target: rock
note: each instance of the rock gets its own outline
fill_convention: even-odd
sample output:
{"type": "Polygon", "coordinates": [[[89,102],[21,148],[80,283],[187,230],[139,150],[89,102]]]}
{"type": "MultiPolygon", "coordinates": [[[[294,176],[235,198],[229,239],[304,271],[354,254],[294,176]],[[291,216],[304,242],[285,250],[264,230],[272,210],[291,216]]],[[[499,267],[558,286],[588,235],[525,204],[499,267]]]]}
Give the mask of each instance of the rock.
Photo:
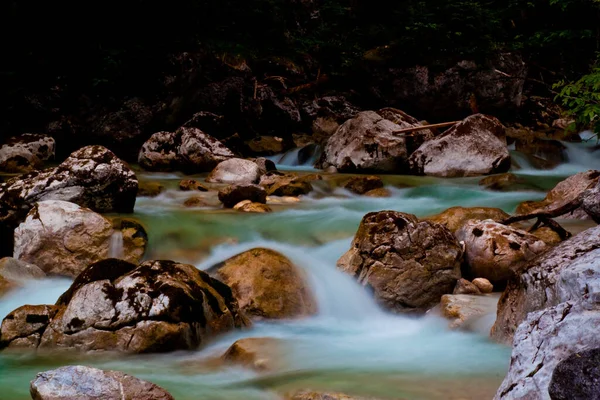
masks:
{"type": "Polygon", "coordinates": [[[514,185],[525,182],[521,179],[515,175],[511,173],[504,173],[502,174],[489,176],[484,178],[479,181],[479,185],[483,186],[487,189],[497,191],[510,190],[514,185]]]}
{"type": "Polygon", "coordinates": [[[251,154],[269,156],[280,154],[288,150],[289,146],[286,146],[283,139],[279,137],[273,136],[259,136],[245,142],[251,154]]]}
{"type": "Polygon", "coordinates": [[[259,185],[265,189],[268,196],[289,196],[296,197],[301,195],[305,195],[311,192],[313,189],[312,185],[304,178],[289,174],[283,174],[275,171],[264,174],[260,179],[259,185]]]}
{"type": "Polygon", "coordinates": [[[494,313],[496,309],[497,297],[481,295],[461,294],[455,294],[451,295],[443,295],[440,304],[440,308],[442,315],[450,321],[450,328],[458,328],[465,327],[470,324],[475,320],[480,318],[488,314],[494,313]]]}
{"type": "MultiPolygon", "coordinates": [[[[148,244],[148,236],[146,230],[143,225],[134,219],[123,218],[118,221],[113,221],[113,227],[121,233],[122,245],[123,254],[117,255],[114,254],[114,249],[108,252],[110,257],[116,257],[132,263],[137,263],[142,260],[146,251],[148,244]]],[[[114,230],[110,241],[114,241],[114,230]]]]}
{"type": "Polygon", "coordinates": [[[261,157],[251,160],[259,167],[260,175],[266,174],[268,172],[277,170],[275,163],[269,159],[262,157],[261,157]]]}
{"type": "Polygon", "coordinates": [[[234,156],[231,151],[215,138],[194,127],[181,127],[175,132],[158,132],[153,135],[143,144],[138,157],[138,162],[142,168],[152,171],[169,171],[180,170],[190,174],[194,173],[207,172],[213,169],[218,163],[234,156]]]}
{"type": "Polygon", "coordinates": [[[31,347],[76,349],[81,351],[112,350],[135,353],[161,352],[196,349],[214,335],[245,326],[249,323],[245,316],[239,312],[237,301],[233,298],[230,288],[192,266],[171,261],[148,261],[137,266],[117,259],[106,259],[91,265],[78,276],[69,289],[57,301],[56,306],[45,311],[49,318],[30,318],[31,311],[17,309],[3,320],[1,340],[4,346],[13,347],[27,344],[31,347]],[[39,346],[34,339],[40,336],[39,346]],[[8,337],[4,332],[12,333],[8,337]]]}
{"type": "Polygon", "coordinates": [[[587,189],[582,195],[582,209],[588,214],[591,219],[600,224],[600,181],[592,188],[587,189]]]}
{"type": "Polygon", "coordinates": [[[224,116],[215,114],[207,111],[201,111],[194,114],[191,119],[185,122],[182,127],[199,129],[211,136],[220,140],[231,136],[235,133],[235,129],[229,124],[228,120],[224,116]]]}
{"type": "Polygon", "coordinates": [[[341,123],[356,116],[360,110],[354,105],[347,100],[345,96],[337,95],[332,96],[326,96],[313,100],[305,102],[302,107],[302,114],[309,120],[315,120],[319,118],[326,119],[339,123],[341,123]]]}
{"type": "Polygon", "coordinates": [[[0,260],[0,277],[1,277],[10,282],[20,282],[35,279],[40,279],[45,277],[46,275],[38,266],[10,257],[5,257],[0,260]]]}
{"type": "Polygon", "coordinates": [[[557,140],[538,139],[533,135],[529,135],[523,138],[517,138],[515,141],[515,150],[531,156],[535,159],[540,160],[546,169],[554,168],[559,165],[565,162],[569,162],[564,151],[566,148],[564,144],[557,140]]]}
{"type": "Polygon", "coordinates": [[[563,241],[563,240],[557,232],[551,228],[547,226],[542,226],[530,232],[532,235],[538,238],[550,246],[553,246],[563,241]]]}
{"type": "Polygon", "coordinates": [[[427,220],[446,226],[450,231],[454,233],[464,226],[468,220],[477,220],[477,221],[490,219],[498,222],[506,219],[511,216],[498,208],[478,207],[458,207],[452,207],[439,214],[424,218],[427,220]]]}
{"type": "Polygon", "coordinates": [[[192,197],[187,199],[186,199],[183,204],[186,207],[205,207],[210,205],[202,198],[200,197],[192,197]]]}
{"type": "Polygon", "coordinates": [[[391,191],[389,189],[383,188],[377,188],[379,189],[374,189],[364,193],[364,196],[370,197],[381,198],[391,197],[392,195],[391,191]]]}
{"type": "Polygon", "coordinates": [[[321,165],[324,168],[335,166],[339,172],[387,172],[402,173],[407,171],[411,145],[415,140],[418,142],[417,147],[426,139],[432,137],[431,131],[427,130],[418,131],[414,133],[414,138],[408,144],[406,134],[392,134],[397,130],[420,125],[414,118],[407,116],[404,121],[398,118],[393,122],[381,115],[383,112],[366,111],[358,113],[355,117],[344,122],[328,140],[324,149],[321,165]],[[405,121],[410,118],[410,122],[405,121]]]}
{"type": "Polygon", "coordinates": [[[210,171],[223,161],[234,156],[232,152],[219,141],[196,128],[187,128],[183,127],[177,131],[181,136],[181,143],[178,149],[178,153],[181,158],[183,171],[189,173],[197,173],[210,171]]]}
{"type": "Polygon", "coordinates": [[[453,292],[454,295],[466,294],[467,295],[476,295],[481,294],[481,292],[477,286],[467,280],[463,278],[462,278],[457,281],[457,282],[453,292]]]}
{"type": "Polygon", "coordinates": [[[258,183],[261,173],[259,166],[255,163],[251,161],[237,158],[231,158],[220,163],[215,167],[206,179],[206,182],[213,183],[244,184],[251,184],[258,183]]]}
{"type": "Polygon", "coordinates": [[[489,220],[482,221],[469,221],[460,229],[455,234],[458,240],[465,242],[465,260],[468,265],[471,276],[485,278],[493,282],[502,282],[508,280],[521,264],[532,259],[548,250],[548,246],[541,240],[525,231],[520,230],[489,220]]]}
{"type": "MultiPolygon", "coordinates": [[[[14,257],[23,261],[35,264],[45,272],[49,274],[62,275],[75,277],[80,273],[90,264],[108,257],[111,243],[111,239],[114,232],[112,224],[105,218],[89,209],[80,207],[76,204],[59,200],[39,201],[29,213],[25,221],[15,229],[15,240],[14,257]]],[[[148,239],[138,242],[133,241],[133,232],[124,253],[125,260],[138,262],[144,254],[148,239]]]]}
{"type": "Polygon", "coordinates": [[[4,319],[0,328],[0,349],[5,347],[18,348],[27,348],[39,346],[42,334],[45,330],[60,308],[52,305],[24,305],[9,313],[4,319]]]}
{"type": "Polygon", "coordinates": [[[17,137],[10,138],[7,143],[0,147],[0,171],[11,173],[25,173],[30,172],[41,167],[43,162],[55,157],[55,140],[50,136],[27,133],[17,137]]]}
{"type": "Polygon", "coordinates": [[[257,338],[247,338],[238,340],[231,345],[222,358],[226,363],[236,364],[251,368],[258,371],[275,371],[284,366],[282,360],[285,355],[282,341],[278,339],[266,337],[261,337],[257,338]]]}
{"type": "Polygon", "coordinates": [[[286,400],[377,400],[373,398],[369,398],[350,396],[342,393],[326,392],[319,392],[307,390],[301,390],[286,398],[286,400]]]}
{"type": "Polygon", "coordinates": [[[302,271],[295,266],[283,255],[273,250],[261,248],[255,248],[237,255],[210,268],[208,272],[214,275],[232,288],[234,295],[237,299],[241,309],[247,314],[255,318],[277,319],[296,318],[314,314],[316,310],[316,302],[302,271]]]}
{"type": "Polygon", "coordinates": [[[219,191],[218,196],[219,199],[226,208],[233,208],[235,205],[244,200],[250,200],[251,202],[262,203],[266,203],[267,192],[260,186],[251,184],[244,185],[231,185],[219,191]]]}
{"type": "Polygon", "coordinates": [[[377,176],[357,176],[351,178],[345,182],[340,186],[352,192],[357,194],[362,195],[370,191],[378,189],[383,188],[384,185],[381,179],[377,176]]]}
{"type": "Polygon", "coordinates": [[[170,400],[174,399],[169,393],[157,385],[117,371],[106,371],[84,366],[65,366],[57,369],[39,373],[31,383],[30,390],[33,400],[94,400],[98,399],[115,400],[127,399],[146,400],[170,400]]]}
{"type": "MultiPolygon", "coordinates": [[[[560,207],[582,196],[586,189],[593,188],[599,181],[600,171],[592,170],[579,173],[570,177],[559,183],[548,193],[544,200],[540,201],[527,201],[519,204],[516,210],[517,214],[526,214],[536,212],[541,212],[546,211],[560,207]]],[[[574,219],[585,219],[590,218],[581,206],[580,208],[561,216],[561,218],[574,219]]]]}
{"type": "Polygon", "coordinates": [[[243,200],[234,206],[233,209],[243,212],[260,213],[272,212],[272,210],[269,206],[265,204],[252,202],[249,200],[243,200]]]}
{"type": "Polygon", "coordinates": [[[600,226],[589,229],[559,244],[544,254],[534,259],[526,265],[510,280],[498,304],[498,313],[496,322],[491,332],[491,336],[496,340],[505,343],[510,342],[516,329],[526,318],[528,314],[555,306],[568,301],[576,301],[585,295],[591,296],[590,291],[600,284],[600,226]]]}
{"type": "Polygon", "coordinates": [[[355,277],[362,284],[373,289],[376,300],[389,309],[400,312],[423,312],[438,303],[442,295],[451,293],[460,275],[460,265],[462,257],[462,250],[460,244],[444,226],[427,221],[419,221],[414,215],[391,211],[367,213],[363,218],[353,241],[351,249],[338,260],[338,268],[355,277]]]}
{"type": "Polygon", "coordinates": [[[137,177],[126,164],[115,156],[111,151],[101,146],[87,146],[76,151],[57,167],[40,172],[33,172],[8,181],[0,186],[0,210],[7,204],[24,203],[30,207],[36,202],[46,200],[60,200],[69,201],[91,209],[98,212],[116,212],[127,213],[133,211],[138,185],[137,177]]]}
{"type": "Polygon", "coordinates": [[[496,118],[479,114],[468,117],[450,128],[440,136],[425,142],[411,155],[409,161],[411,171],[418,175],[427,175],[443,177],[456,177],[484,175],[505,172],[510,168],[510,155],[506,146],[506,140],[504,134],[504,127],[496,118]]]}
{"type": "Polygon", "coordinates": [[[180,181],[179,185],[179,189],[183,191],[196,191],[207,192],[208,190],[209,189],[197,181],[193,179],[185,179],[180,181]]]}
{"type": "Polygon", "coordinates": [[[598,348],[575,353],[558,363],[553,372],[548,391],[552,400],[596,400],[600,398],[600,349],[598,348]]]}
{"type": "Polygon", "coordinates": [[[14,284],[2,276],[0,274],[0,298],[11,290],[14,286],[14,284]]]}
{"type": "Polygon", "coordinates": [[[147,181],[139,182],[137,196],[152,197],[156,197],[165,190],[164,186],[158,182],[147,181]]]}
{"type": "Polygon", "coordinates": [[[158,171],[163,172],[174,171],[178,169],[181,161],[178,152],[178,147],[180,140],[180,133],[161,131],[153,134],[142,146],[138,155],[138,164],[144,169],[150,171],[158,171]]]}
{"type": "Polygon", "coordinates": [[[493,290],[493,286],[490,281],[484,278],[474,278],[472,282],[481,292],[482,293],[486,293],[484,294],[491,293],[493,290]]]}
{"type": "MultiPolygon", "coordinates": [[[[524,322],[520,324],[514,335],[513,348],[509,370],[496,395],[494,400],[531,399],[558,399],[562,397],[550,397],[554,394],[559,394],[560,390],[557,386],[550,388],[552,377],[560,363],[576,354],[600,347],[600,338],[597,333],[597,327],[600,322],[600,305],[596,302],[598,298],[597,288],[593,288],[584,301],[569,301],[538,311],[529,313],[524,322]]],[[[586,378],[588,371],[579,371],[579,379],[571,380],[565,390],[574,390],[568,399],[578,399],[576,390],[580,388],[577,384],[586,378]]],[[[586,399],[597,398],[598,392],[591,397],[582,397],[586,399]]],[[[559,369],[557,379],[560,373],[559,369]]]]}

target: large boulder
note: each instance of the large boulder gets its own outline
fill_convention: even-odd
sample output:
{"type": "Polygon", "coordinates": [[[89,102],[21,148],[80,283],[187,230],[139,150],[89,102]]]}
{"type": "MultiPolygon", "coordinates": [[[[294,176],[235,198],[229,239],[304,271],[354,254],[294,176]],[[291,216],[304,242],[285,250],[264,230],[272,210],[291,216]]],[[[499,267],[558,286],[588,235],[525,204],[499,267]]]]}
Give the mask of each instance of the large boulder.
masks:
{"type": "Polygon", "coordinates": [[[43,162],[55,157],[55,140],[50,136],[34,134],[24,134],[20,136],[11,138],[0,149],[0,171],[12,173],[25,173],[30,172],[41,167],[43,162]]]}
{"type": "Polygon", "coordinates": [[[591,188],[586,190],[582,195],[582,208],[595,222],[600,224],[600,181],[595,186],[591,188]]]}
{"type": "MultiPolygon", "coordinates": [[[[525,214],[537,212],[542,212],[558,208],[583,196],[587,189],[591,189],[599,183],[600,171],[594,170],[578,173],[558,183],[553,189],[549,191],[546,197],[540,201],[526,201],[519,204],[516,210],[517,214],[525,214]]],[[[586,219],[590,218],[582,206],[574,210],[561,216],[561,218],[574,219],[586,219]]],[[[588,199],[588,207],[591,206],[588,199]]]]}
{"type": "Polygon", "coordinates": [[[522,268],[509,282],[499,301],[497,318],[491,333],[492,337],[501,342],[510,343],[517,327],[526,319],[528,314],[549,308],[568,301],[575,301],[588,294],[600,286],[600,226],[584,231],[570,239],[561,243],[544,254],[534,259],[522,268]]]}
{"type": "Polygon", "coordinates": [[[142,168],[153,171],[168,171],[181,170],[187,173],[198,173],[211,171],[218,163],[234,156],[229,149],[215,138],[194,127],[181,127],[175,132],[158,132],[154,134],[143,144],[138,156],[138,162],[142,168]]]}
{"type": "Polygon", "coordinates": [[[397,113],[387,110],[387,112],[381,112],[367,111],[358,113],[355,117],[344,122],[328,140],[325,146],[321,162],[322,167],[334,166],[341,172],[369,171],[374,172],[401,173],[407,171],[408,163],[408,158],[412,150],[411,146],[415,148],[432,136],[431,130],[423,130],[414,132],[409,141],[406,134],[395,134],[399,129],[420,126],[422,125],[413,118],[403,113],[397,113]],[[394,117],[394,121],[389,119],[394,117]]]}
{"type": "Polygon", "coordinates": [[[600,337],[596,329],[600,323],[600,304],[598,304],[598,286],[594,286],[583,301],[569,301],[538,311],[528,314],[526,319],[518,328],[514,337],[513,348],[509,370],[494,399],[499,400],[521,400],[538,399],[543,400],[574,399],[598,399],[598,392],[594,392],[592,397],[577,397],[578,383],[585,379],[586,371],[577,371],[578,379],[571,380],[560,391],[557,385],[552,387],[553,374],[561,374],[561,370],[556,371],[560,363],[588,350],[600,348],[600,337]],[[559,397],[560,393],[572,391],[569,397],[559,397]]]}
{"type": "Polygon", "coordinates": [[[480,114],[476,114],[468,117],[449,129],[442,135],[424,143],[410,156],[410,167],[412,172],[419,175],[427,175],[443,177],[456,177],[484,175],[505,172],[510,168],[510,155],[508,151],[503,126],[496,118],[480,114]]]}
{"type": "Polygon", "coordinates": [[[85,366],[66,366],[54,370],[38,373],[31,383],[30,388],[31,395],[34,400],[97,400],[101,399],[108,400],[173,400],[172,396],[166,391],[157,385],[118,371],[107,371],[85,366]]]}
{"type": "Polygon", "coordinates": [[[66,348],[84,351],[97,350],[113,350],[136,353],[160,352],[195,349],[213,336],[248,324],[228,286],[210,277],[193,266],[169,261],[148,261],[137,266],[117,259],[107,259],[91,265],[78,276],[68,290],[60,297],[55,306],[24,306],[10,313],[4,320],[0,329],[0,347],[66,348]]]}
{"type": "Polygon", "coordinates": [[[260,186],[252,184],[246,184],[242,185],[231,185],[224,188],[218,192],[218,198],[226,208],[232,208],[237,204],[245,200],[249,200],[252,202],[265,204],[266,202],[267,192],[260,186]]]}
{"type": "MultiPolygon", "coordinates": [[[[113,224],[101,215],[89,209],[80,207],[76,204],[59,200],[50,200],[37,203],[29,213],[25,221],[15,229],[15,240],[14,257],[23,261],[35,264],[48,274],[62,275],[75,277],[89,265],[110,256],[112,237],[118,232],[113,229],[113,224]]],[[[144,253],[146,246],[146,241],[136,243],[133,237],[139,229],[129,224],[128,229],[136,232],[125,232],[130,239],[126,249],[123,245],[123,232],[120,238],[122,243],[112,244],[121,247],[125,253],[119,256],[133,263],[139,262],[144,253]]]]}
{"type": "Polygon", "coordinates": [[[548,250],[546,243],[530,233],[504,225],[491,220],[477,221],[471,220],[466,223],[455,234],[458,240],[465,242],[465,258],[471,277],[482,277],[494,282],[500,282],[508,280],[519,267],[523,263],[548,250]]]}
{"type": "Polygon", "coordinates": [[[208,271],[231,287],[234,295],[237,299],[241,309],[247,314],[255,318],[275,319],[294,318],[310,315],[316,313],[316,302],[302,271],[283,255],[273,250],[262,248],[255,248],[239,254],[212,267],[208,271]]]}
{"type": "Polygon", "coordinates": [[[259,166],[255,163],[248,160],[236,158],[232,158],[221,162],[214,168],[206,179],[206,182],[213,183],[244,184],[249,184],[258,183],[261,173],[259,166]]]}
{"type": "Polygon", "coordinates": [[[569,357],[558,363],[553,372],[549,388],[550,397],[554,400],[597,400],[600,396],[600,349],[596,348],[591,350],[575,353],[569,357]]]}
{"type": "Polygon", "coordinates": [[[450,231],[454,233],[464,226],[467,221],[472,220],[477,220],[477,221],[490,219],[498,222],[507,219],[510,215],[498,208],[482,207],[465,207],[455,206],[457,207],[452,207],[438,214],[423,219],[425,219],[446,226],[450,231]]]}
{"type": "Polygon", "coordinates": [[[389,309],[400,312],[423,312],[440,302],[441,296],[452,292],[456,282],[461,276],[460,267],[463,253],[460,245],[451,232],[441,225],[426,221],[419,221],[414,215],[391,211],[367,213],[363,218],[353,241],[351,249],[338,260],[338,268],[353,276],[362,284],[371,288],[378,302],[389,309]]]}

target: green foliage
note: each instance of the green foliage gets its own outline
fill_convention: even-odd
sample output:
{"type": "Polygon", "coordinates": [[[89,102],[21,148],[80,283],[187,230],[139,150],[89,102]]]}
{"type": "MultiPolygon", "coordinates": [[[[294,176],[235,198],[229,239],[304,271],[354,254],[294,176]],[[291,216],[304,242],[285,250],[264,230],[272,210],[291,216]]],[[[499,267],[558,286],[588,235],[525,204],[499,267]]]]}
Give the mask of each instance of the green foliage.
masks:
{"type": "Polygon", "coordinates": [[[555,88],[560,89],[555,100],[561,103],[568,113],[575,121],[570,128],[574,129],[590,128],[596,133],[600,133],[600,66],[593,69],[591,73],[584,76],[575,82],[565,83],[563,80],[555,84],[555,88]]]}

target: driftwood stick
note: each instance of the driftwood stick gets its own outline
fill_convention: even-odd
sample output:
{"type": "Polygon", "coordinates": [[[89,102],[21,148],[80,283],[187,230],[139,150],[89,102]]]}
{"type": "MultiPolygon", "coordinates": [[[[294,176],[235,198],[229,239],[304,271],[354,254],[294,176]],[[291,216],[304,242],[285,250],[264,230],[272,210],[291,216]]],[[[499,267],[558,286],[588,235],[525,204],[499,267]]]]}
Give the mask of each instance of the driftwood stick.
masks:
{"type": "Polygon", "coordinates": [[[557,208],[545,211],[535,212],[527,214],[512,216],[508,218],[501,222],[501,223],[505,225],[509,225],[513,223],[527,220],[535,218],[549,219],[558,217],[567,213],[573,211],[581,206],[582,200],[580,197],[577,198],[557,208]]]}
{"type": "Polygon", "coordinates": [[[407,128],[405,128],[395,131],[391,132],[394,134],[397,134],[415,131],[418,131],[428,129],[439,128],[451,126],[456,124],[462,121],[451,121],[453,122],[448,122],[419,126],[407,128]]]}
{"type": "Polygon", "coordinates": [[[552,230],[558,234],[561,239],[561,240],[565,240],[571,237],[572,236],[570,232],[566,231],[562,226],[552,219],[548,218],[540,218],[540,219],[543,223],[545,225],[552,229],[552,230]]]}

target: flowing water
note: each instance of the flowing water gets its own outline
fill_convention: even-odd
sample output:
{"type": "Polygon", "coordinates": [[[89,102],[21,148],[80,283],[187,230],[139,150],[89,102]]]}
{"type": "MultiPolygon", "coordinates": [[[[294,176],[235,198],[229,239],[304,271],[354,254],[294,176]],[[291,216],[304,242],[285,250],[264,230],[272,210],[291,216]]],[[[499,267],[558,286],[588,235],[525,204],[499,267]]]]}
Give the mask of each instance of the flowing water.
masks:
{"type": "MultiPolygon", "coordinates": [[[[214,193],[202,193],[209,207],[189,209],[181,205],[192,193],[175,190],[181,175],[138,173],[141,178],[161,181],[169,190],[154,198],[138,198],[134,216],[146,226],[150,239],[147,257],[185,261],[204,269],[242,251],[255,247],[267,247],[282,252],[305,271],[318,303],[317,316],[295,321],[256,323],[253,328],[220,336],[199,351],[137,356],[0,353],[0,399],[13,400],[28,399],[28,384],[37,372],[63,365],[83,364],[124,371],[163,386],[178,399],[228,400],[247,399],[280,399],[283,394],[300,389],[329,390],[384,399],[490,399],[507,371],[511,348],[492,343],[485,334],[450,331],[446,322],[432,315],[414,318],[389,314],[378,307],[365,289],[335,267],[337,259],[346,251],[362,217],[366,212],[388,209],[412,213],[421,216],[433,214],[455,205],[499,207],[511,213],[519,202],[544,198],[546,191],[568,175],[592,168],[600,169],[600,153],[588,144],[566,145],[569,162],[551,170],[535,170],[522,155],[514,154],[522,169],[512,171],[522,180],[516,190],[496,192],[486,190],[478,185],[479,178],[444,179],[404,176],[383,176],[384,181],[393,194],[388,198],[357,197],[335,186],[343,176],[326,176],[313,193],[297,202],[275,198],[270,203],[275,212],[267,214],[247,214],[221,209],[214,193]],[[268,373],[224,366],[214,362],[235,340],[246,337],[271,337],[280,339],[284,350],[280,369],[268,373]]],[[[49,278],[29,283],[0,300],[0,319],[19,305],[53,303],[70,284],[68,279],[49,278]]],[[[560,221],[574,232],[584,229],[588,223],[560,221]]],[[[122,239],[115,235],[111,251],[122,252],[122,239]]],[[[310,159],[307,166],[291,161],[293,169],[313,169],[310,159]]],[[[278,157],[279,169],[290,169],[285,157],[278,157]]]]}

